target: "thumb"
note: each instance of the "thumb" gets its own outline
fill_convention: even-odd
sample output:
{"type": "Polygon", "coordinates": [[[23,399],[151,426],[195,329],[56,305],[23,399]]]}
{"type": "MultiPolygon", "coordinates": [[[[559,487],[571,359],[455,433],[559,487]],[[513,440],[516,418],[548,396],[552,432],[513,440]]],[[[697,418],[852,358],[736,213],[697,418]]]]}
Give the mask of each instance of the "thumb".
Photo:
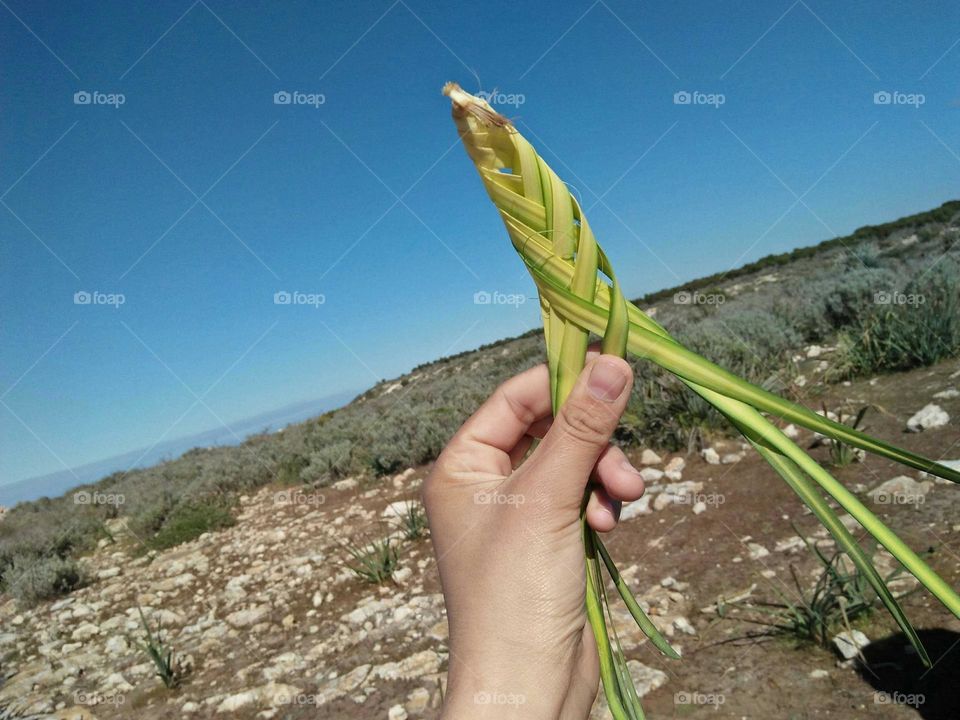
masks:
{"type": "Polygon", "coordinates": [[[549,431],[524,466],[527,481],[539,487],[535,488],[554,498],[558,504],[579,508],[589,476],[615,430],[629,398],[632,385],[632,371],[626,360],[610,355],[602,355],[586,364],[569,396],[560,409],[549,431]]]}

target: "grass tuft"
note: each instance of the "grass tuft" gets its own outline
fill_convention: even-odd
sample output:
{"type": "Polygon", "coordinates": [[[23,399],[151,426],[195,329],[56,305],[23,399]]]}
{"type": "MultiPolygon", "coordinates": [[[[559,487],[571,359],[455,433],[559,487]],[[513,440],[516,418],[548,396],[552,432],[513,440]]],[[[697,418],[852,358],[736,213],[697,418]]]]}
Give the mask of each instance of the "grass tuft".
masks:
{"type": "Polygon", "coordinates": [[[345,544],[344,547],[350,559],[343,564],[363,581],[373,584],[383,584],[391,580],[394,572],[397,568],[399,563],[399,551],[390,537],[371,540],[361,544],[345,544]]]}

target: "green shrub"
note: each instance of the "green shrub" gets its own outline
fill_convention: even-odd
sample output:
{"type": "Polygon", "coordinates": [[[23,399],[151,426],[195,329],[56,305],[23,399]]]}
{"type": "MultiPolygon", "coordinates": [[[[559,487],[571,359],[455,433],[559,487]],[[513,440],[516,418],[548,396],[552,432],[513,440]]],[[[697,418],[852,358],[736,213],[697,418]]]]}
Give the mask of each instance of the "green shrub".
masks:
{"type": "Polygon", "coordinates": [[[853,267],[841,266],[832,273],[813,279],[800,280],[792,283],[785,293],[785,297],[776,302],[776,313],[806,341],[824,341],[839,329],[855,323],[873,308],[876,293],[890,290],[898,285],[897,275],[888,268],[863,267],[858,265],[853,267]]]}
{"type": "Polygon", "coordinates": [[[782,319],[768,312],[753,310],[735,313],[719,313],[677,331],[678,340],[694,351],[733,373],[755,382],[763,382],[773,373],[780,369],[789,355],[801,342],[799,334],[782,319]]]}
{"type": "Polygon", "coordinates": [[[874,310],[863,317],[858,324],[841,334],[837,364],[830,376],[841,378],[882,371],[894,371],[929,365],[960,353],[960,272],[956,263],[945,260],[931,271],[912,280],[900,291],[887,291],[874,310]]]}
{"type": "Polygon", "coordinates": [[[278,482],[283,485],[298,485],[303,482],[301,476],[302,472],[310,465],[310,459],[302,455],[296,454],[286,458],[279,464],[278,476],[278,482]]]}
{"type": "Polygon", "coordinates": [[[150,547],[158,550],[168,548],[194,539],[205,533],[234,525],[236,521],[227,503],[223,499],[216,498],[205,501],[195,501],[176,507],[165,520],[162,526],[155,535],[147,540],[150,547]]]}
{"type": "Polygon", "coordinates": [[[74,559],[54,556],[19,555],[14,559],[9,570],[5,575],[4,590],[12,596],[22,605],[29,607],[43,601],[54,599],[70,592],[86,583],[87,579],[83,570],[74,559]]]}

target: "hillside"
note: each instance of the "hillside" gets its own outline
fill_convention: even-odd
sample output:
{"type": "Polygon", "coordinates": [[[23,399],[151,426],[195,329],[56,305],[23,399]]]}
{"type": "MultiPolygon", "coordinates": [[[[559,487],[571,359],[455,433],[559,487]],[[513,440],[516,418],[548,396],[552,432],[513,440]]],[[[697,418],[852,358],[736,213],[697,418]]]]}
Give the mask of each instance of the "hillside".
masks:
{"type": "MultiPolygon", "coordinates": [[[[343,408],[269,434],[253,436],[238,447],[199,448],[155,467],[114,474],[58,498],[20,504],[7,512],[0,526],[0,576],[6,589],[27,603],[54,597],[83,581],[74,560],[111,535],[106,521],[122,516],[147,548],[158,550],[232,524],[238,496],[268,484],[323,486],[351,476],[374,480],[433,460],[448,437],[501,380],[543,359],[542,334],[532,332],[420,366],[405,376],[376,385],[343,408]]],[[[827,376],[832,381],[876,371],[906,369],[954,355],[960,348],[958,200],[935,209],[782,255],[768,257],[734,271],[652,294],[638,302],[684,343],[724,367],[766,387],[814,406],[819,403],[793,359],[804,344],[841,344],[827,376]],[[920,295],[928,301],[922,305],[899,301],[920,295]],[[915,357],[896,349],[905,345],[916,348],[915,357]]],[[[635,360],[637,375],[634,396],[618,438],[626,444],[653,446],[670,450],[697,449],[711,433],[725,433],[726,425],[711,408],[648,363],[635,360]]]]}
{"type": "MultiPolygon", "coordinates": [[[[0,653],[4,682],[0,687],[0,710],[16,708],[59,720],[165,720],[170,717],[304,720],[318,717],[363,720],[437,719],[448,662],[447,625],[428,531],[407,521],[407,508],[414,507],[429,463],[373,482],[346,479],[324,488],[266,486],[239,497],[234,526],[162,551],[147,552],[122,515],[106,521],[111,535],[82,561],[92,580],[68,596],[27,611],[11,599],[0,601],[0,653]],[[365,582],[346,566],[345,542],[358,546],[387,533],[400,553],[390,581],[380,586],[365,582]],[[154,629],[162,626],[162,639],[182,677],[177,688],[165,689],[140,643],[145,637],[140,611],[154,629]]],[[[726,718],[783,718],[783,708],[805,708],[798,717],[916,719],[917,715],[903,698],[922,698],[922,718],[947,720],[960,714],[954,680],[959,660],[948,652],[960,639],[960,622],[924,593],[905,594],[901,602],[938,664],[928,674],[904,649],[906,641],[884,611],[854,619],[853,627],[874,641],[864,650],[873,672],[790,636],[758,635],[761,604],[795,597],[794,577],[807,593],[823,571],[803,540],[829,555],[834,551],[832,540],[761,458],[738,441],[715,439],[702,454],[627,452],[648,479],[647,495],[626,507],[608,546],[656,625],[684,655],[679,663],[660,657],[620,606],[614,611],[632,673],[651,717],[726,718]]],[[[915,548],[930,547],[928,562],[952,585],[960,584],[960,561],[950,547],[958,537],[955,489],[873,457],[834,470],[838,478],[915,548]],[[910,501],[889,503],[890,492],[910,501]]],[[[950,360],[932,367],[828,386],[814,379],[808,385],[828,408],[845,413],[867,404],[884,409],[868,415],[869,432],[936,456],[957,439],[956,422],[901,439],[906,420],[927,402],[936,402],[954,418],[960,416],[960,360],[950,360]]],[[[809,347],[798,366],[814,377],[821,362],[833,362],[835,350],[809,347]]],[[[885,575],[894,569],[891,557],[881,551],[874,560],[885,575]]],[[[901,578],[890,585],[899,593],[910,593],[916,583],[901,578]]],[[[592,717],[610,720],[601,697],[592,717]]],[[[819,462],[831,462],[827,447],[812,450],[819,462]]],[[[802,430],[795,435],[805,448],[814,438],[802,430]]]]}
{"type": "MultiPolygon", "coordinates": [[[[446,678],[446,620],[428,533],[416,498],[431,461],[461,420],[505,377],[542,360],[542,336],[533,332],[420,366],[407,375],[375,386],[345,407],[231,447],[198,448],[162,465],[108,477],[58,498],[16,505],[0,523],[0,717],[115,718],[219,717],[256,718],[436,718],[446,678]],[[166,689],[144,647],[149,626],[160,659],[172,650],[166,689]],[[351,550],[373,566],[350,570],[351,550]],[[362,575],[373,567],[386,582],[370,584],[362,575]],[[384,546],[398,554],[384,561],[384,546]]],[[[625,616],[619,622],[632,673],[654,716],[775,717],[783,707],[809,707],[817,716],[903,718],[915,713],[900,698],[924,697],[923,718],[957,717],[956,695],[945,690],[957,665],[947,652],[960,638],[960,623],[923,593],[903,595],[904,606],[934,657],[949,657],[927,674],[902,653],[903,640],[885,613],[858,613],[852,625],[874,641],[863,651],[878,670],[872,674],[791,632],[772,633],[765,613],[788,597],[803,604],[826,574],[805,541],[829,557],[833,542],[760,458],[734,437],[714,411],[652,365],[637,359],[635,393],[617,437],[649,482],[645,498],[627,506],[609,546],[656,623],[684,652],[677,665],[661,659],[625,616]]],[[[960,202],[939,209],[643,298],[640,304],[691,347],[725,367],[811,407],[847,420],[864,408],[869,433],[950,462],[960,404],[960,202]],[[904,440],[903,431],[913,415],[936,404],[936,422],[904,440]]],[[[950,488],[882,461],[817,442],[812,433],[784,428],[915,548],[927,547],[929,563],[951,584],[960,584],[960,562],[949,548],[958,531],[950,488]]],[[[882,551],[874,560],[884,572],[894,572],[893,560],[882,551]]],[[[914,584],[901,577],[892,587],[907,594],[914,584]]],[[[601,699],[593,715],[609,717],[601,699]]]]}

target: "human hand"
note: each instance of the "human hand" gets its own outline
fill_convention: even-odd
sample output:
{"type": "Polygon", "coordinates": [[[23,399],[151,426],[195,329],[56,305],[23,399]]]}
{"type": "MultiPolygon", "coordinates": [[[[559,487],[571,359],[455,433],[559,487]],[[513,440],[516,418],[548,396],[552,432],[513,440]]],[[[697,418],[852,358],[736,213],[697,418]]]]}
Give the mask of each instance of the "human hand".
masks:
{"type": "Polygon", "coordinates": [[[585,564],[579,513],[587,484],[592,482],[585,518],[592,528],[603,533],[616,527],[620,502],[638,499],[643,494],[643,480],[620,449],[608,444],[630,395],[632,371],[623,359],[592,354],[557,418],[552,419],[548,368],[541,364],[502,384],[448,443],[424,484],[423,493],[444,592],[450,631],[450,663],[443,717],[449,720],[520,717],[526,720],[587,717],[598,691],[599,671],[596,644],[585,613],[585,564]],[[544,439],[524,461],[535,438],[544,439]]]}

